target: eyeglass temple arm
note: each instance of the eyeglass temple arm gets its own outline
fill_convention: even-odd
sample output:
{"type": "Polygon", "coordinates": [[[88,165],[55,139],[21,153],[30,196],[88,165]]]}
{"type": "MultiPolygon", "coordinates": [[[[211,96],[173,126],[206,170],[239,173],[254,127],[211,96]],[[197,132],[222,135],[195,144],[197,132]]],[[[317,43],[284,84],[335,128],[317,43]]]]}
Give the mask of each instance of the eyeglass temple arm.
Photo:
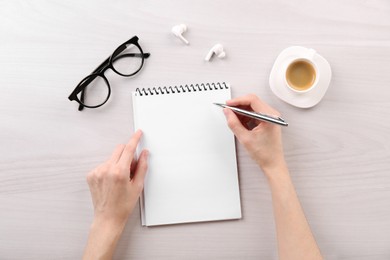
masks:
{"type": "MultiPolygon", "coordinates": [[[[82,104],[84,101],[84,94],[85,96],[84,88],[81,92],[80,101],[82,104]]],[[[82,111],[84,109],[84,105],[80,104],[79,103],[78,111],[82,111]]]]}
{"type": "Polygon", "coordinates": [[[115,61],[122,58],[127,57],[132,57],[143,58],[141,57],[145,58],[149,58],[150,57],[150,53],[142,53],[144,54],[136,53],[124,53],[126,54],[119,55],[114,58],[113,61],[115,61]]]}
{"type": "MultiPolygon", "coordinates": [[[[150,53],[143,53],[143,57],[145,58],[149,58],[150,57],[150,53]]],[[[137,55],[141,56],[140,54],[137,55]]],[[[137,57],[139,56],[135,56],[137,57]]]]}

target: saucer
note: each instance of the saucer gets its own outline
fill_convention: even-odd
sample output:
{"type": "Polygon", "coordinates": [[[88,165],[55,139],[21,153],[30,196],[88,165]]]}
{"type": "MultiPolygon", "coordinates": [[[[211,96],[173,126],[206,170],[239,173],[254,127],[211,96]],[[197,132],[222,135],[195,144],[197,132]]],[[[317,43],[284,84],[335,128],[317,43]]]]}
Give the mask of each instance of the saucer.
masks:
{"type": "Polygon", "coordinates": [[[313,61],[316,64],[319,71],[319,76],[317,86],[308,92],[302,93],[298,93],[293,91],[286,85],[283,73],[286,60],[298,58],[306,55],[310,49],[298,46],[294,46],[284,49],[278,56],[272,68],[269,80],[270,88],[275,95],[287,103],[300,108],[309,108],[314,106],[319,103],[325,94],[329,86],[331,78],[331,69],[327,60],[317,53],[314,54],[313,61]]]}

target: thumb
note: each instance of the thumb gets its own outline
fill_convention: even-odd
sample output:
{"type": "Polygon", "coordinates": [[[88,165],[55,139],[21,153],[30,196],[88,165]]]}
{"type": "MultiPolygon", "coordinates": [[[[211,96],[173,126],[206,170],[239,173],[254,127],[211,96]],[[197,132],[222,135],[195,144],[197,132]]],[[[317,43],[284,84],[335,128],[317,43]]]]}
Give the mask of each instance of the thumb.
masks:
{"type": "Polygon", "coordinates": [[[229,127],[237,138],[240,140],[248,131],[242,124],[236,115],[233,111],[227,108],[224,108],[223,111],[225,115],[227,122],[227,123],[229,127]]]}

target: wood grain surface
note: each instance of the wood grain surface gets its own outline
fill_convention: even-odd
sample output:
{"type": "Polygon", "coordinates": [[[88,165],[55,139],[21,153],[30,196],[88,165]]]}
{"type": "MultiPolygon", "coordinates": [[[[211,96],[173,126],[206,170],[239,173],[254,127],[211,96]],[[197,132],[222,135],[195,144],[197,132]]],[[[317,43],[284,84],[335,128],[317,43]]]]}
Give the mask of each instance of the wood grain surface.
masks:
{"type": "MultiPolygon", "coordinates": [[[[90,195],[85,179],[86,173],[108,157],[116,144],[126,142],[133,132],[131,93],[135,88],[174,84],[223,80],[231,83],[235,97],[253,92],[279,110],[290,125],[283,133],[286,156],[294,183],[309,222],[322,252],[327,259],[390,259],[390,2],[386,0],[298,1],[277,0],[242,1],[160,1],[156,0],[134,1],[18,1],[0,1],[0,251],[0,259],[79,259],[82,255],[93,213],[90,195]],[[330,62],[333,73],[330,88],[321,102],[311,109],[299,109],[285,103],[274,96],[269,87],[268,77],[277,55],[285,48],[293,44],[313,48],[330,62]],[[99,109],[78,112],[76,103],[67,101],[67,97],[81,79],[87,75],[119,45],[134,35],[138,35],[143,50],[152,53],[141,73],[132,78],[124,78],[110,72],[106,73],[112,87],[112,96],[107,104],[99,109]],[[208,63],[203,60],[209,49],[216,43],[223,43],[228,54],[225,60],[216,59],[208,63]],[[187,47],[170,34],[171,26],[185,22],[189,29],[185,36],[191,43],[187,47]]],[[[146,228],[140,225],[139,208],[132,214],[117,249],[115,259],[277,259],[276,241],[270,191],[263,175],[241,146],[237,144],[238,162],[243,216],[243,220],[146,228]]]]}

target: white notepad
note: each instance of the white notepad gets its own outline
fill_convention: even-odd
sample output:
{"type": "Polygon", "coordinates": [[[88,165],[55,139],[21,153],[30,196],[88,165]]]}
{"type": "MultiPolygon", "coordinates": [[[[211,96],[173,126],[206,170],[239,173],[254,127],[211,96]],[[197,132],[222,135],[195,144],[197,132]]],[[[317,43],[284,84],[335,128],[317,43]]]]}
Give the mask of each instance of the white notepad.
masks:
{"type": "Polygon", "coordinates": [[[138,155],[143,148],[149,149],[149,167],[140,201],[141,207],[141,224],[147,226],[233,219],[241,219],[241,210],[235,146],[234,136],[228,127],[222,109],[212,103],[224,103],[231,98],[230,85],[223,83],[194,84],[169,87],[138,89],[133,94],[134,128],[143,130],[143,136],[137,151],[138,155]]]}

